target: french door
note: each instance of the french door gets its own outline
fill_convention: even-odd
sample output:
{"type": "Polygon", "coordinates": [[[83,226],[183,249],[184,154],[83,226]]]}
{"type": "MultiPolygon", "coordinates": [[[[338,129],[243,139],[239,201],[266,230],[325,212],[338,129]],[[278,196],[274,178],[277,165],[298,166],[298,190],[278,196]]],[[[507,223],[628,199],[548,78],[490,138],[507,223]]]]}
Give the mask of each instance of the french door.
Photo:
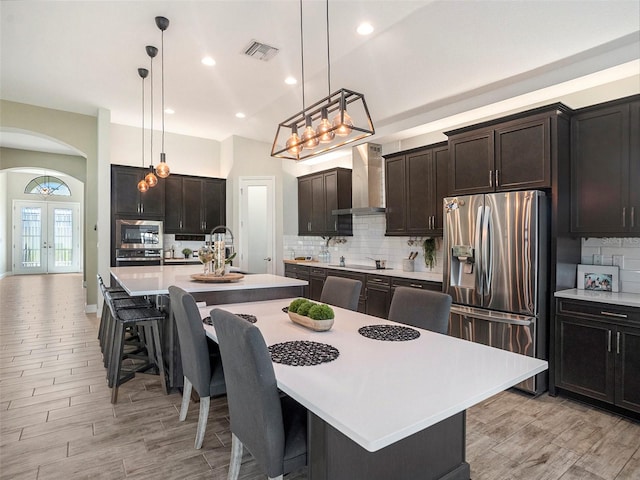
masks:
{"type": "Polygon", "coordinates": [[[58,273],[77,272],[81,271],[80,205],[76,203],[60,202],[31,202],[15,200],[13,204],[13,253],[12,257],[13,270],[14,274],[41,273],[58,273]]]}

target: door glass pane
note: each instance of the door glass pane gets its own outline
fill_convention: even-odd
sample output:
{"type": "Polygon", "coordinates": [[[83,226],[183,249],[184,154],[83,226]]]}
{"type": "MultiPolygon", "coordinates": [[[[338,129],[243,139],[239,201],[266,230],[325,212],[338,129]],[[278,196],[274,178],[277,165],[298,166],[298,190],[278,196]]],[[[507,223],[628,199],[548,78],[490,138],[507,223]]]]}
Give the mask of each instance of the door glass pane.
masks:
{"type": "Polygon", "coordinates": [[[22,221],[22,255],[21,262],[23,268],[36,267],[41,267],[42,224],[42,209],[37,207],[26,207],[21,209],[22,221]]]}
{"type": "Polygon", "coordinates": [[[54,208],[54,265],[57,267],[72,266],[73,262],[73,213],[71,209],[65,208],[54,208]]]}

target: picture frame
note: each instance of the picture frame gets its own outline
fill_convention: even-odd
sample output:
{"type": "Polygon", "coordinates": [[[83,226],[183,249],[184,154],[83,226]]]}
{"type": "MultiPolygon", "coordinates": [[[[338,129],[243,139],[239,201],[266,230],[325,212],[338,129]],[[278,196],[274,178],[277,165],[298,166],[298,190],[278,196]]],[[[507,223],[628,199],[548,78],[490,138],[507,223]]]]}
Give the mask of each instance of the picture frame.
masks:
{"type": "Polygon", "coordinates": [[[577,288],[581,290],[604,292],[619,292],[619,266],[613,266],[591,265],[579,264],[577,274],[577,288]]]}

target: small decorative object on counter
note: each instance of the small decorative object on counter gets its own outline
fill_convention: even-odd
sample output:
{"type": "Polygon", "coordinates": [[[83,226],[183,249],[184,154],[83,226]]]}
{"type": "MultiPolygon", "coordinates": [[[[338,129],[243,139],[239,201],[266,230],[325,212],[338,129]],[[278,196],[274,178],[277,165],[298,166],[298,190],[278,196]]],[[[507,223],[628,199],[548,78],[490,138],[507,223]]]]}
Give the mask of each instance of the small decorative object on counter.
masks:
{"type": "Polygon", "coordinates": [[[436,249],[436,239],[431,237],[428,238],[423,241],[423,249],[425,265],[431,270],[436,264],[436,259],[435,255],[436,249]]]}
{"type": "Polygon", "coordinates": [[[187,248],[185,248],[182,250],[182,254],[183,254],[185,259],[191,258],[190,257],[192,253],[193,253],[191,249],[187,248]]]}
{"type": "Polygon", "coordinates": [[[340,267],[344,267],[346,266],[345,263],[345,258],[346,257],[342,256],[341,255],[339,265],[340,267]]]}
{"type": "Polygon", "coordinates": [[[209,246],[205,245],[198,250],[198,257],[201,263],[203,263],[204,269],[204,274],[207,275],[210,271],[211,267],[211,263],[213,259],[213,250],[209,246]]]}

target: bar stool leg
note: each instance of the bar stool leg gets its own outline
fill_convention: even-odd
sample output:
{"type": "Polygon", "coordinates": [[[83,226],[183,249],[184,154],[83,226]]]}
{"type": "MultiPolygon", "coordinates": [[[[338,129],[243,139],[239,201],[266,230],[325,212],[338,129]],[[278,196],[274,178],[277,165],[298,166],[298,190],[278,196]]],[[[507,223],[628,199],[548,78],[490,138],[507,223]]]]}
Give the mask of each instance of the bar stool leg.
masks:
{"type": "Polygon", "coordinates": [[[165,394],[169,394],[168,388],[166,382],[166,378],[164,364],[162,346],[161,348],[160,328],[160,324],[158,320],[154,320],[152,323],[152,331],[153,341],[155,345],[155,362],[157,366],[162,388],[165,394]]]}
{"type": "Polygon", "coordinates": [[[112,357],[109,366],[109,385],[112,389],[111,403],[113,404],[117,403],[117,399],[122,361],[124,342],[124,327],[123,322],[117,321],[113,322],[116,323],[114,335],[114,340],[112,348],[112,357]]]}

